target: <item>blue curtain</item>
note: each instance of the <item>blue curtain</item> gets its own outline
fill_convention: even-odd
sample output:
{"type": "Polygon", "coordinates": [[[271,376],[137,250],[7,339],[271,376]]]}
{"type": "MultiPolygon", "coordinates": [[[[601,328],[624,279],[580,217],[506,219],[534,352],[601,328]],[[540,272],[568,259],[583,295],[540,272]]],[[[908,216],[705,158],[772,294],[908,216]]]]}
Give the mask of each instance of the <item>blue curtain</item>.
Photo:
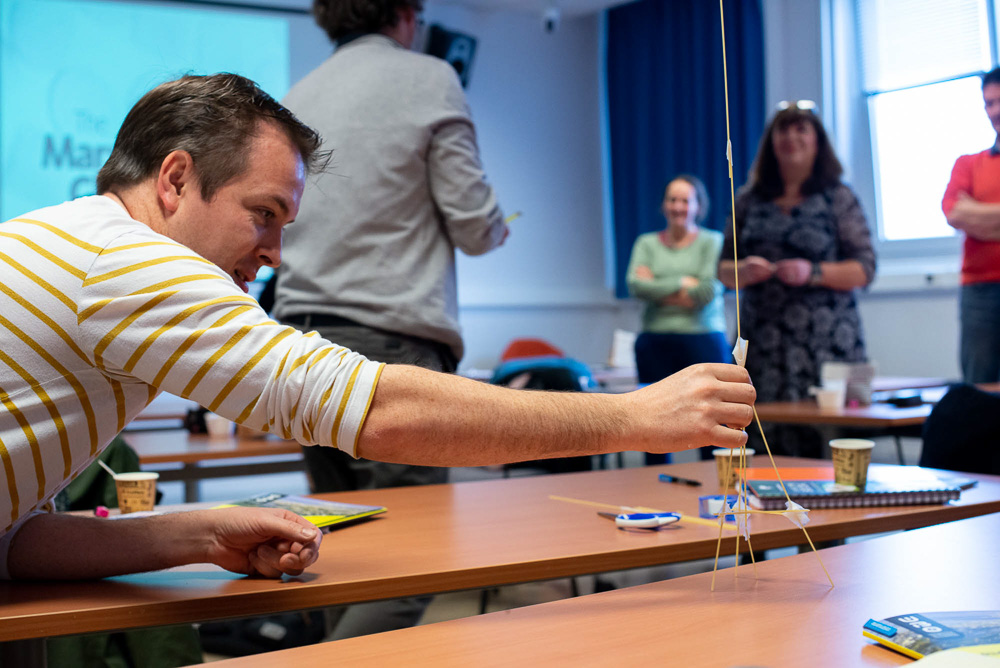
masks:
{"type": "MultiPolygon", "coordinates": [[[[659,207],[667,180],[679,172],[691,173],[705,180],[712,206],[705,226],[721,230],[730,212],[722,54],[718,3],[712,0],[643,0],[608,10],[606,59],[609,133],[616,269],[616,294],[626,298],[625,273],[633,244],[639,234],[665,227],[659,207]]],[[[762,13],[759,0],[724,0],[731,131],[736,188],[745,182],[764,124],[764,68],[762,13]]]]}

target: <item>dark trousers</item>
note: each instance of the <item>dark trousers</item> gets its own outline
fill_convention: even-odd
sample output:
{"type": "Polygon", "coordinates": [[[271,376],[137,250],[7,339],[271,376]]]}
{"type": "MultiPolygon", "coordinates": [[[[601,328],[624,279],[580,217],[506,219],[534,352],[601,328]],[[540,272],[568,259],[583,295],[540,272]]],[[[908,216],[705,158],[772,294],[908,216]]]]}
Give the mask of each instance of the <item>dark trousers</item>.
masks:
{"type": "MultiPolygon", "coordinates": [[[[649,384],[657,382],[693,364],[718,362],[723,363],[730,360],[729,347],[724,334],[720,332],[714,332],[698,334],[674,334],[643,332],[637,338],[635,344],[635,352],[638,380],[639,384],[649,384]]],[[[646,453],[645,460],[646,465],[667,463],[671,460],[669,454],[656,454],[646,453]]],[[[702,459],[712,459],[711,448],[701,448],[700,455],[702,459]]]]}
{"type": "Polygon", "coordinates": [[[960,296],[960,316],[961,324],[960,357],[964,383],[992,383],[1000,381],[1000,283],[983,283],[962,286],[960,296]]]}
{"type": "MultiPolygon", "coordinates": [[[[354,458],[335,448],[313,446],[302,448],[313,493],[427,484],[447,483],[447,469],[378,462],[354,458]]],[[[380,362],[410,364],[438,371],[454,372],[456,360],[448,347],[443,344],[353,324],[316,326],[308,319],[296,318],[284,323],[304,331],[316,331],[324,338],[380,362]]],[[[332,628],[325,640],[336,640],[413,626],[418,623],[432,597],[417,597],[374,602],[333,609],[328,612],[332,628]]]]}

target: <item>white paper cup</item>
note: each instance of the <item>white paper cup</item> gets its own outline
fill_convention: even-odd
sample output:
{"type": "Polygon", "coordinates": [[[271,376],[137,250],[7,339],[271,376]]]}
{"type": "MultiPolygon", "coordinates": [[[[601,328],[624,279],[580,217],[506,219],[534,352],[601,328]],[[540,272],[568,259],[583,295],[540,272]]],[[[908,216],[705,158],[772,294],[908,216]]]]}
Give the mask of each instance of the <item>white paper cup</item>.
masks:
{"type": "Polygon", "coordinates": [[[843,485],[851,485],[863,490],[866,485],[868,468],[870,464],[872,452],[875,442],[871,440],[846,438],[848,439],[834,439],[829,442],[831,448],[834,467],[835,483],[843,485]]]}
{"type": "Polygon", "coordinates": [[[156,483],[160,475],[155,472],[116,473],[115,478],[119,509],[122,514],[153,510],[155,503],[156,483]]]}
{"type": "Polygon", "coordinates": [[[231,420],[213,413],[206,413],[205,418],[206,426],[208,434],[211,438],[227,438],[233,434],[234,424],[231,420]]]}
{"type": "Polygon", "coordinates": [[[827,384],[822,387],[816,387],[810,388],[810,393],[814,395],[818,405],[821,411],[835,411],[843,408],[846,402],[846,385],[845,381],[827,381],[827,384]]]}
{"type": "MultiPolygon", "coordinates": [[[[713,450],[713,454],[715,459],[719,486],[724,489],[734,488],[739,479],[740,457],[740,449],[732,449],[721,448],[713,450]]],[[[750,467],[755,450],[750,448],[745,448],[745,466],[750,467]]]]}

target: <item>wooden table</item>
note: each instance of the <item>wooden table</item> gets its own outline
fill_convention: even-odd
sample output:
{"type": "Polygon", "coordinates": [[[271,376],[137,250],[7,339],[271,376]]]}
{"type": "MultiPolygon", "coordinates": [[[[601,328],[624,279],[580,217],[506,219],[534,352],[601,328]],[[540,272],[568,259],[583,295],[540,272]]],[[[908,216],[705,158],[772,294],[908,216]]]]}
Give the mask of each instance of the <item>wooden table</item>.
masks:
{"type": "MultiPolygon", "coordinates": [[[[869,406],[847,407],[836,409],[820,409],[816,401],[812,399],[782,402],[762,402],[756,404],[757,413],[762,421],[788,424],[816,424],[880,429],[921,425],[929,415],[934,404],[943,395],[946,387],[937,385],[914,385],[907,388],[892,388],[897,390],[904,389],[922,390],[926,403],[918,406],[898,408],[886,403],[873,403],[869,406]]],[[[977,384],[980,389],[989,392],[1000,392],[1000,383],[977,384]]],[[[922,379],[897,379],[901,380],[918,381],[922,379]]],[[[925,379],[929,382],[937,379],[925,379]]]]}
{"type": "MultiPolygon", "coordinates": [[[[932,383],[941,379],[901,378],[876,379],[875,386],[882,380],[879,391],[909,389],[920,390],[926,403],[911,407],[896,407],[890,404],[875,402],[868,406],[848,407],[837,409],[820,409],[815,399],[781,402],[763,402],[755,404],[760,421],[782,424],[807,424],[811,425],[870,429],[886,432],[894,437],[900,464],[905,464],[900,436],[903,431],[921,426],[928,418],[934,405],[948,389],[944,386],[932,383]],[[899,387],[904,383],[909,383],[909,387],[899,387]]],[[[1000,392],[1000,383],[978,384],[979,389],[989,392],[1000,392]]]]}
{"type": "Polygon", "coordinates": [[[1000,514],[986,516],[823,550],[822,558],[836,585],[832,590],[813,554],[800,554],[757,564],[757,580],[751,566],[740,566],[736,580],[731,568],[718,573],[715,592],[710,592],[711,573],[701,574],[620,590],[380,634],[212,663],[219,668],[331,665],[354,666],[506,666],[511,665],[748,666],[829,668],[908,665],[913,661],[862,637],[862,626],[868,620],[909,613],[949,610],[988,610],[1000,608],[1000,514]]]}
{"type": "Polygon", "coordinates": [[[138,422],[136,428],[146,428],[143,423],[153,421],[167,423],[183,422],[189,410],[196,410],[199,406],[196,402],[168,393],[161,393],[147,407],[133,419],[138,422]]]}
{"type": "Polygon", "coordinates": [[[883,403],[874,403],[868,406],[848,407],[837,409],[820,409],[815,400],[808,400],[781,402],[764,402],[756,404],[757,413],[761,421],[785,424],[829,425],[877,429],[921,425],[929,415],[933,404],[924,404],[912,407],[898,408],[892,405],[883,403]]]}
{"type": "Polygon", "coordinates": [[[925,377],[878,376],[872,380],[872,391],[875,392],[942,387],[956,381],[943,378],[925,377]]]}
{"type": "MultiPolygon", "coordinates": [[[[400,597],[488,587],[706,558],[715,555],[718,528],[681,522],[676,528],[640,533],[619,531],[593,508],[549,499],[551,494],[609,503],[647,506],[697,515],[698,495],[716,493],[714,462],[693,462],[675,465],[344,493],[321,496],[347,502],[387,505],[389,513],[361,524],[347,527],[326,535],[318,562],[303,576],[281,580],[249,579],[204,564],[95,582],[47,583],[0,583],[0,641],[18,640],[229,618],[400,597]],[[706,482],[701,488],[657,482],[657,473],[663,470],[706,482]]],[[[968,475],[981,481],[954,505],[891,507],[814,511],[809,529],[814,542],[917,527],[1000,511],[1000,477],[968,475]]],[[[755,517],[753,539],[755,551],[803,543],[801,531],[782,517],[755,517]]],[[[780,466],[811,465],[811,460],[776,458],[780,466]]],[[[734,553],[734,532],[728,531],[722,545],[724,553],[734,553]]]]}
{"type": "Polygon", "coordinates": [[[161,482],[183,481],[186,502],[198,501],[198,481],[202,479],[304,470],[301,446],[296,442],[270,437],[261,439],[232,436],[221,438],[204,435],[192,435],[182,429],[129,432],[122,434],[126,442],[137,452],[142,469],[159,471],[161,482]],[[162,468],[172,464],[181,464],[180,468],[162,468]],[[224,460],[243,460],[237,463],[224,460]]]}

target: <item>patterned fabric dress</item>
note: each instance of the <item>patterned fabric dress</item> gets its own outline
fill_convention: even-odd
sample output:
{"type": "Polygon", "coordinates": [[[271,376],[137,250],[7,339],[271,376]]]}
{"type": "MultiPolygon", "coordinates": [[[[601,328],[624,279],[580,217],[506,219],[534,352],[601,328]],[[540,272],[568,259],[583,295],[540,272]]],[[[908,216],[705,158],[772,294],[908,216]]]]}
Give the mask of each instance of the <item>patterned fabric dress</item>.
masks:
{"type": "MultiPolygon", "coordinates": [[[[808,388],[818,384],[821,364],[826,361],[865,362],[866,355],[861,323],[854,292],[807,286],[793,287],[773,278],[741,291],[741,331],[749,346],[746,365],[757,391],[758,401],[787,401],[808,398],[808,388]]],[[[856,195],[843,184],[809,196],[799,205],[786,212],[773,202],[763,200],[744,187],[735,202],[738,257],[760,256],[772,262],[799,257],[814,262],[859,261],[870,281],[875,272],[875,256],[866,219],[856,195]]],[[[812,428],[775,428],[766,435],[775,453],[820,457],[823,450],[820,435],[812,428]]],[[[727,230],[725,248],[732,248],[732,228],[727,230]]]]}

